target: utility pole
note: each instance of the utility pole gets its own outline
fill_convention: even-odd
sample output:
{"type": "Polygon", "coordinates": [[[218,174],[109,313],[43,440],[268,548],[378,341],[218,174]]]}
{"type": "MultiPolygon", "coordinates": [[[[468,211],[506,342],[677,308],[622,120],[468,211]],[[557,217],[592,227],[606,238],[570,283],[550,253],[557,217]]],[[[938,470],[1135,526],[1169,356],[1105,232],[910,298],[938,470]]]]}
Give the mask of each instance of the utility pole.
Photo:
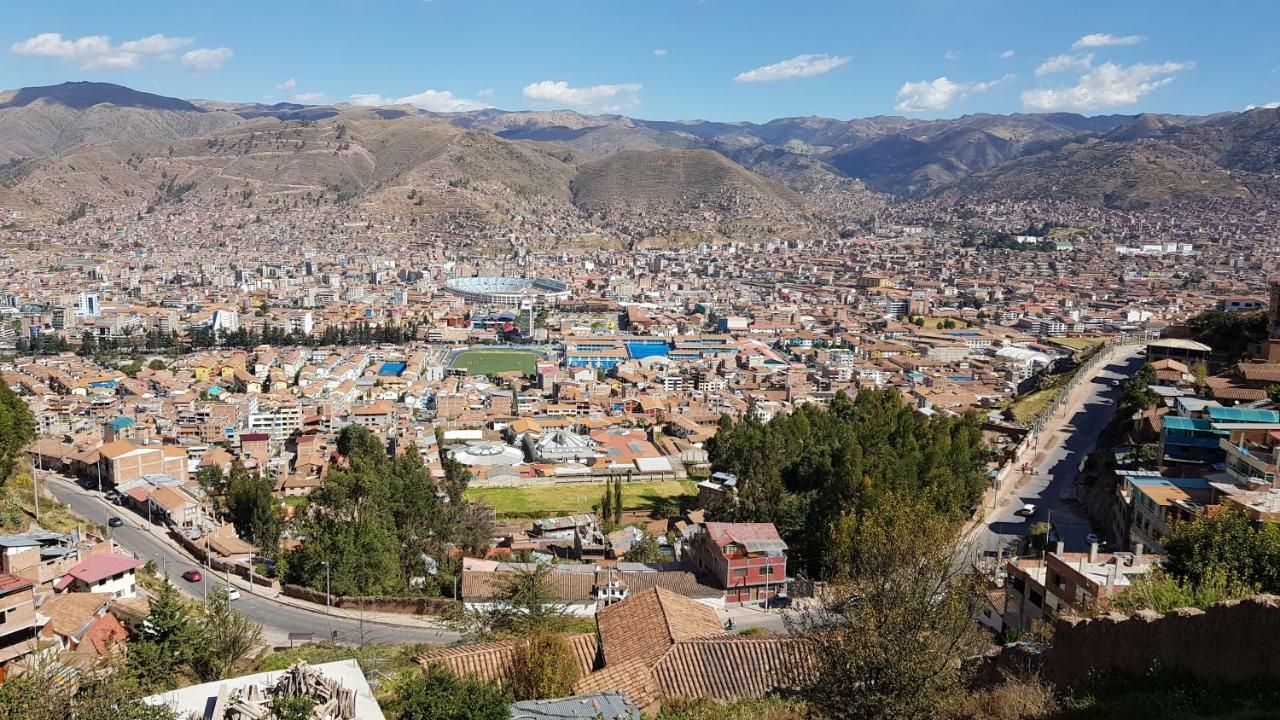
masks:
{"type": "Polygon", "coordinates": [[[39,499],[39,486],[38,484],[39,474],[42,469],[42,464],[39,452],[37,452],[37,471],[32,474],[32,483],[35,521],[38,523],[40,514],[39,499]]]}

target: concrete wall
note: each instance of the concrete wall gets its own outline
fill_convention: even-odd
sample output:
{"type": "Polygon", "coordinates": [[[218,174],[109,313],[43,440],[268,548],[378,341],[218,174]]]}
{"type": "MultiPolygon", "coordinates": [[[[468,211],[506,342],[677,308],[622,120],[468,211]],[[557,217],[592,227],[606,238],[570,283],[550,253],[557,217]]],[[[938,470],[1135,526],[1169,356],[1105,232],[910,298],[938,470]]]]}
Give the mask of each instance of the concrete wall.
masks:
{"type": "Polygon", "coordinates": [[[1061,686],[1087,682],[1091,674],[1102,673],[1142,676],[1154,669],[1187,675],[1209,684],[1242,684],[1250,681],[1280,681],[1280,656],[1270,639],[1280,638],[1280,596],[1260,595],[1248,599],[1215,605],[1207,610],[1181,609],[1162,615],[1149,611],[1130,617],[1115,615],[1091,619],[1067,618],[1057,621],[1053,642],[1044,657],[1044,676],[1061,686]]]}

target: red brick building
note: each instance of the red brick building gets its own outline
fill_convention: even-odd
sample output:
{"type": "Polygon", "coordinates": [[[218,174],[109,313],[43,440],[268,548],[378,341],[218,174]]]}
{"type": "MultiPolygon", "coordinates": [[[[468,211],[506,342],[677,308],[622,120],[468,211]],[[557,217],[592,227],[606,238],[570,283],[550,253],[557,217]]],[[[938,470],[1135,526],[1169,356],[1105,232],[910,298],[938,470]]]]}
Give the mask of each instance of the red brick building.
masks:
{"type": "Polygon", "coordinates": [[[771,597],[786,594],[788,580],[786,570],[786,545],[772,523],[731,523],[707,522],[691,544],[691,556],[698,567],[713,577],[718,585],[726,591],[725,603],[729,604],[765,601],[771,597]]]}

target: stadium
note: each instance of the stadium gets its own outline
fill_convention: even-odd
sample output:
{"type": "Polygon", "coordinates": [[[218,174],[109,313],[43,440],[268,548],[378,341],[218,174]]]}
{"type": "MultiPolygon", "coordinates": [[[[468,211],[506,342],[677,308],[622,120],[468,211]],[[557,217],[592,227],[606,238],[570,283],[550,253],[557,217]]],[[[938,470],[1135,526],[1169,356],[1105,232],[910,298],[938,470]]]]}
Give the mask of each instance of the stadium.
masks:
{"type": "Polygon", "coordinates": [[[519,307],[527,303],[554,303],[567,298],[570,294],[565,283],[553,279],[492,276],[477,276],[451,279],[445,285],[446,290],[471,302],[498,306],[519,307]]]}

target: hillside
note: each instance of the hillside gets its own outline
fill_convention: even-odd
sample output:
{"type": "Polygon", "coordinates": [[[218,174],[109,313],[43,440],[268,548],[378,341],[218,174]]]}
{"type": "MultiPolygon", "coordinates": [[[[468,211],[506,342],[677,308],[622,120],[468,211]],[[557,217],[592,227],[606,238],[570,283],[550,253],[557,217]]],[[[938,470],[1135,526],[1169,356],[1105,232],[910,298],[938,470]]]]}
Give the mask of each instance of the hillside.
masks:
{"type": "Polygon", "coordinates": [[[464,211],[483,215],[494,224],[547,215],[575,227],[592,215],[640,228],[681,213],[701,213],[700,227],[757,223],[793,225],[812,212],[836,213],[841,224],[867,217],[890,200],[933,196],[946,200],[1057,197],[1118,208],[1145,209],[1197,198],[1244,197],[1280,198],[1280,120],[1274,108],[1197,117],[1173,115],[979,114],[929,121],[887,116],[845,120],[817,117],[782,118],[768,122],[657,121],[565,111],[502,111],[432,114],[407,106],[365,108],[342,105],[267,104],[169,98],[106,83],[68,83],[4,92],[0,103],[0,200],[55,215],[78,206],[141,205],[164,199],[174,190],[369,203],[416,213],[464,211]]]}
{"type": "Polygon", "coordinates": [[[622,208],[635,212],[672,209],[691,210],[718,203],[759,204],[765,209],[783,211],[792,210],[800,205],[800,198],[785,187],[768,181],[743,169],[720,154],[707,150],[658,150],[654,151],[624,151],[582,166],[571,184],[575,205],[589,211],[604,211],[622,208]]]}

